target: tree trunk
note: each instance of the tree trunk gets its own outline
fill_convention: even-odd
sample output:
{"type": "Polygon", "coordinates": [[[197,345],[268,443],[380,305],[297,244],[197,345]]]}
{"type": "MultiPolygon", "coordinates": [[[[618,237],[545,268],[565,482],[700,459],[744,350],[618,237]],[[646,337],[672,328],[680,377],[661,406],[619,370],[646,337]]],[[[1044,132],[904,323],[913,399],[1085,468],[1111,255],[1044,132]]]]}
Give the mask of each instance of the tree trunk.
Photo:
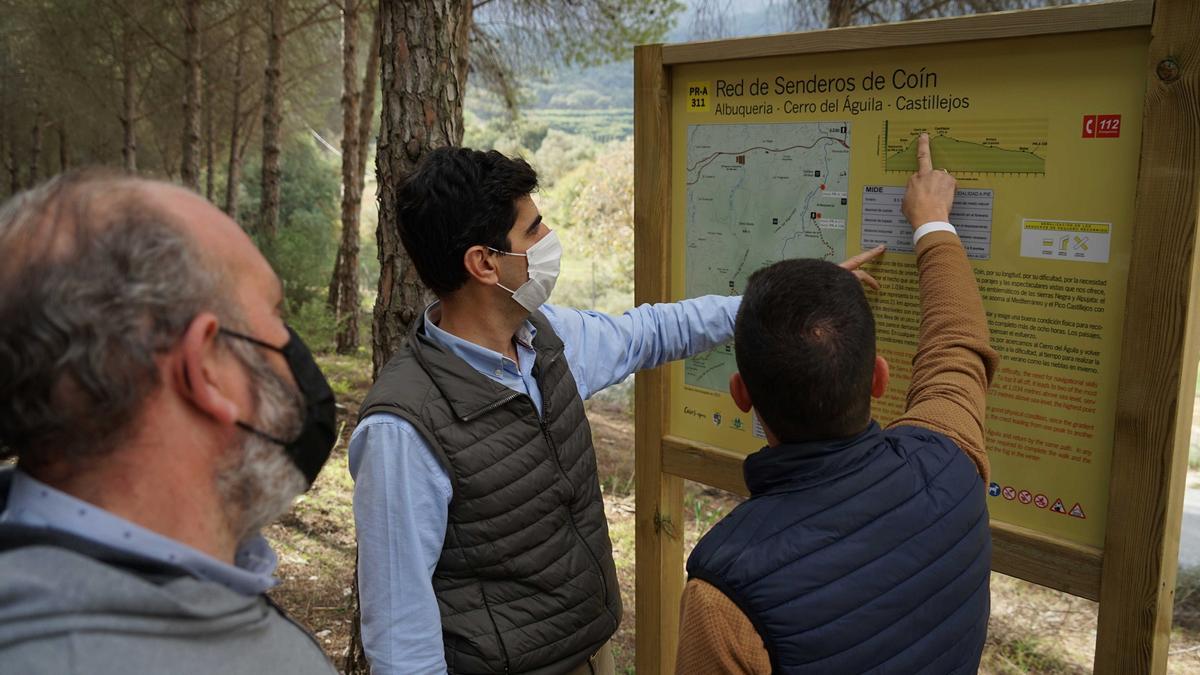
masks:
{"type": "Polygon", "coordinates": [[[241,168],[239,138],[242,121],[241,107],[244,71],[243,67],[245,50],[246,23],[249,10],[243,10],[239,16],[233,80],[232,108],[230,118],[230,131],[229,154],[225,195],[224,210],[229,217],[236,221],[238,217],[237,207],[241,168]]]}
{"type": "MultiPolygon", "coordinates": [[[[431,298],[404,251],[398,235],[395,202],[396,189],[427,151],[437,147],[460,145],[463,137],[463,96],[466,92],[469,39],[473,8],[471,0],[380,0],[379,8],[382,110],[376,162],[380,209],[376,235],[381,266],[377,298],[373,314],[373,364],[375,376],[406,337],[409,327],[431,298]]],[[[361,639],[356,630],[352,635],[346,661],[347,673],[358,672],[363,663],[361,639]]],[[[360,608],[356,568],[354,584],[355,626],[360,622],[360,608]]]]}
{"type": "Polygon", "coordinates": [[[181,181],[184,186],[199,192],[201,127],[200,110],[202,89],[199,20],[199,10],[200,0],[184,0],[184,33],[185,49],[184,78],[185,90],[183,107],[182,154],[180,172],[181,181]]]}
{"type": "MultiPolygon", "coordinates": [[[[375,96],[379,78],[381,14],[377,8],[374,15],[372,31],[360,105],[359,134],[359,156],[358,179],[360,187],[364,184],[367,158],[374,111],[375,96]]],[[[344,672],[348,675],[367,674],[369,671],[361,641],[361,605],[359,595],[357,572],[357,548],[353,592],[353,602],[354,608],[350,640],[344,664],[344,672]]],[[[342,335],[338,335],[338,348],[340,353],[342,347],[342,335]]],[[[357,303],[358,292],[356,287],[354,294],[357,303]]]]}
{"type": "Polygon", "coordinates": [[[137,145],[134,125],[136,116],[136,97],[135,68],[131,29],[127,25],[123,30],[122,80],[123,90],[123,99],[121,121],[123,132],[123,152],[124,168],[127,173],[133,174],[137,173],[137,145]]]}
{"type": "Polygon", "coordinates": [[[376,96],[379,85],[380,61],[380,15],[378,9],[374,10],[372,31],[369,44],[369,50],[363,82],[359,124],[359,173],[358,177],[360,184],[364,183],[367,161],[370,157],[369,146],[375,115],[374,111],[376,96]]]}
{"type": "Polygon", "coordinates": [[[268,52],[267,65],[265,70],[262,142],[262,194],[259,223],[259,231],[269,242],[274,239],[278,226],[280,206],[280,182],[281,178],[280,159],[281,90],[281,60],[284,36],[284,0],[271,0],[268,7],[269,21],[268,52]]]}
{"type": "Polygon", "coordinates": [[[205,95],[206,99],[204,105],[205,133],[206,195],[208,201],[214,204],[215,188],[215,136],[212,93],[210,89],[205,95]]]}
{"type": "Polygon", "coordinates": [[[833,28],[838,27],[851,26],[854,16],[854,10],[855,0],[828,0],[828,27],[833,28]]]}
{"type": "Polygon", "coordinates": [[[374,309],[373,362],[376,375],[406,337],[409,327],[431,298],[404,252],[398,235],[395,196],[399,184],[431,148],[461,144],[463,129],[463,98],[466,88],[469,39],[473,4],[465,0],[381,0],[382,112],[377,161],[380,207],[377,235],[381,268],[378,297],[374,309]]]}
{"type": "Polygon", "coordinates": [[[14,195],[21,191],[22,187],[20,179],[20,169],[17,157],[17,151],[15,139],[9,146],[8,157],[8,168],[10,176],[10,194],[14,195]]]}
{"type": "Polygon", "coordinates": [[[227,213],[240,224],[239,215],[240,181],[245,158],[261,116],[262,103],[261,99],[246,116],[245,123],[249,125],[243,129],[243,139],[235,155],[231,156],[231,176],[234,191],[230,194],[231,198],[227,205],[228,209],[227,213]]]}
{"type": "Polygon", "coordinates": [[[379,67],[380,17],[376,9],[372,23],[372,29],[359,109],[357,150],[358,162],[355,179],[359,205],[355,210],[355,224],[352,243],[344,238],[342,247],[346,252],[344,265],[346,272],[341,279],[342,287],[339,296],[340,308],[338,316],[353,315],[354,321],[348,324],[343,324],[337,336],[337,348],[339,353],[350,353],[358,347],[359,341],[357,320],[361,301],[358,284],[359,239],[358,226],[361,209],[361,197],[365,182],[365,172],[374,117],[375,93],[378,86],[379,67]]]}
{"type": "Polygon", "coordinates": [[[343,0],[343,92],[341,101],[343,118],[342,163],[343,188],[341,209],[342,237],[329,290],[328,304],[337,324],[337,352],[344,354],[352,352],[357,346],[357,273],[359,242],[358,229],[361,204],[362,182],[359,177],[360,169],[359,152],[360,94],[358,90],[357,55],[359,12],[359,0],[343,0]]]}
{"type": "Polygon", "coordinates": [[[31,133],[31,139],[30,160],[27,179],[27,187],[32,188],[37,185],[40,179],[40,169],[42,149],[43,131],[39,102],[34,101],[34,121],[31,133]]]}
{"type": "Polygon", "coordinates": [[[5,165],[9,173],[9,196],[15,195],[21,191],[21,185],[17,148],[17,138],[13,120],[8,114],[9,107],[6,102],[4,105],[0,105],[0,113],[5,116],[4,129],[4,135],[7,142],[7,148],[5,165]]]}
{"type": "Polygon", "coordinates": [[[60,120],[57,126],[59,145],[59,165],[60,173],[66,173],[70,168],[69,150],[68,137],[64,120],[60,120]]]}

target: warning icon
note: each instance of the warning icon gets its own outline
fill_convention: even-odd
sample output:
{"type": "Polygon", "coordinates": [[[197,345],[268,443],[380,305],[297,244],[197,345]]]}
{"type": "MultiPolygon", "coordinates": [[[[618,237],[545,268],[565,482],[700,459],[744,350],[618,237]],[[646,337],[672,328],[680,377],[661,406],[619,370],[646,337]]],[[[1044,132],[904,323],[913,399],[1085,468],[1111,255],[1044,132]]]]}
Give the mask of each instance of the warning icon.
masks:
{"type": "Polygon", "coordinates": [[[1069,514],[1070,516],[1082,519],[1087,519],[1081,507],[1081,504],[1077,502],[1071,510],[1069,514]]]}
{"type": "Polygon", "coordinates": [[[1052,511],[1058,513],[1065,514],[1066,512],[1065,506],[1061,499],[1056,499],[1051,508],[1052,511]]]}

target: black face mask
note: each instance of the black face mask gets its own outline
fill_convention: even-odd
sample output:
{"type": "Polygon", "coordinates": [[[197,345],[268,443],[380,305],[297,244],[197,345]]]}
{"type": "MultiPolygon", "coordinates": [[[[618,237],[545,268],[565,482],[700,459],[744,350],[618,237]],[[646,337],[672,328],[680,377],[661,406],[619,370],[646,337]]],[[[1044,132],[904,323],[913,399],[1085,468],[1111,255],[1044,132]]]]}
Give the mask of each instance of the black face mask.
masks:
{"type": "Polygon", "coordinates": [[[332,391],[309,350],[298,335],[288,326],[289,341],[281,348],[246,335],[223,328],[219,329],[221,333],[279,353],[284,357],[305,401],[305,416],[302,428],[298,436],[290,441],[280,439],[259,430],[239,420],[235,424],[247,431],[282,446],[294,464],[305,476],[310,488],[330,454],[336,440],[336,401],[332,391]]]}

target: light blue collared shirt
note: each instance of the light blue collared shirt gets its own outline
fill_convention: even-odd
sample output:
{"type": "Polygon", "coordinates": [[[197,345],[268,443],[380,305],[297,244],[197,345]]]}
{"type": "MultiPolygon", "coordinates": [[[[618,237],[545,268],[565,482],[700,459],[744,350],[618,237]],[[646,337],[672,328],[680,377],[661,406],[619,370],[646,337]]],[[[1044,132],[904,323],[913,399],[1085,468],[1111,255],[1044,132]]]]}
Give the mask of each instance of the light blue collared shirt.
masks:
{"type": "Polygon", "coordinates": [[[217,583],[243,595],[258,595],[278,584],[273,575],[278,558],[264,537],[256,534],[241,544],[235,554],[236,565],[230,565],[196,549],[137,525],[96,506],[53,488],[16,469],[13,476],[6,508],[0,515],[0,522],[58,530],[116,549],[185,569],[199,578],[217,583]]]}
{"type": "MultiPolygon", "coordinates": [[[[354,509],[359,549],[359,576],[363,643],[374,674],[416,675],[446,672],[440,614],[431,579],[442,551],[453,490],[448,476],[423,438],[406,420],[392,414],[378,413],[365,418],[354,431],[349,446],[349,468],[355,480],[354,509]]],[[[621,381],[634,372],[702,352],[731,339],[740,297],[708,296],[676,303],[638,306],[619,317],[547,305],[540,309],[564,344],[565,358],[583,399],[621,381]]],[[[515,336],[517,361],[447,333],[436,325],[437,303],[425,311],[425,333],[480,373],[531,398],[540,413],[542,404],[541,392],[533,375],[535,329],[528,321],[515,336]]]]}

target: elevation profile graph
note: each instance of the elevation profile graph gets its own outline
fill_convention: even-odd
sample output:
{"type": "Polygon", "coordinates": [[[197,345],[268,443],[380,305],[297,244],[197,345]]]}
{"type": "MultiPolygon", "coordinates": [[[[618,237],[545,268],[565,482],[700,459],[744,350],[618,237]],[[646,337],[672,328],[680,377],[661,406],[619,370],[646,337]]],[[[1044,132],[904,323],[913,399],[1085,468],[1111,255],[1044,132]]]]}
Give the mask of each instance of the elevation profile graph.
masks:
{"type": "Polygon", "coordinates": [[[935,167],[957,174],[1009,174],[1037,176],[1046,174],[1048,124],[1045,119],[995,119],[951,122],[919,120],[885,120],[883,128],[883,154],[884,168],[886,172],[914,173],[917,167],[916,156],[917,139],[921,133],[928,133],[935,167]]]}

